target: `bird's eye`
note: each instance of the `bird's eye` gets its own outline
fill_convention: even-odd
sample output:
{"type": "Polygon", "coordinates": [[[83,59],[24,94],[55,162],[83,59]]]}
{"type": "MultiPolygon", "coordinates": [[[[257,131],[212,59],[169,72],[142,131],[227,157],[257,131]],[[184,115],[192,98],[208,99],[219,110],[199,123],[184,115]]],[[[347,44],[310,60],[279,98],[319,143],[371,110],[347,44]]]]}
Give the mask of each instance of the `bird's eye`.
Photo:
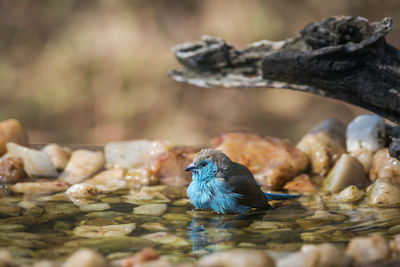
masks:
{"type": "Polygon", "coordinates": [[[201,165],[201,167],[203,167],[207,166],[207,162],[202,162],[201,165]]]}

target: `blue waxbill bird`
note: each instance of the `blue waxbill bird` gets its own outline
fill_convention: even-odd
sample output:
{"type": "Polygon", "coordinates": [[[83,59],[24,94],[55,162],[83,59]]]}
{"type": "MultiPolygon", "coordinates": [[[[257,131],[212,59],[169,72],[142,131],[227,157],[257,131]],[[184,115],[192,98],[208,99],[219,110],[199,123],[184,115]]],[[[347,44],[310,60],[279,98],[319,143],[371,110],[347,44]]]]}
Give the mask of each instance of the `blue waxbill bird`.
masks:
{"type": "Polygon", "coordinates": [[[247,167],[241,164],[232,161],[222,152],[218,150],[208,149],[202,149],[195,157],[193,163],[187,166],[185,171],[192,171],[192,181],[187,190],[187,195],[196,208],[202,209],[213,210],[219,213],[244,213],[248,211],[252,208],[263,209],[268,209],[270,206],[268,200],[283,200],[296,198],[301,195],[278,194],[272,193],[264,193],[247,167]]]}

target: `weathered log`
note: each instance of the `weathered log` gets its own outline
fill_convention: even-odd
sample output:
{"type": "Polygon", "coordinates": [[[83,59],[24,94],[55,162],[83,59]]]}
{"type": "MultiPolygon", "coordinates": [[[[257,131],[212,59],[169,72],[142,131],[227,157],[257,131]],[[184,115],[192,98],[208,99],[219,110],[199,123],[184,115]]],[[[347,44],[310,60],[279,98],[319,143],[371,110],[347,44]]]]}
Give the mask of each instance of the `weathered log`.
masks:
{"type": "MultiPolygon", "coordinates": [[[[177,81],[188,83],[200,87],[215,88],[219,87],[236,88],[284,88],[298,90],[341,100],[364,108],[400,124],[400,51],[386,43],[385,36],[392,28],[392,18],[385,18],[379,22],[371,22],[361,17],[349,17],[341,16],[327,19],[309,24],[303,29],[298,37],[277,42],[267,41],[260,41],[249,45],[246,49],[240,50],[228,44],[224,40],[207,36],[203,37],[202,41],[185,43],[174,48],[175,55],[184,68],[180,71],[173,70],[168,74],[177,81]]],[[[399,147],[399,153],[392,149],[394,155],[400,155],[400,144],[392,147],[399,147]]]]}
{"type": "Polygon", "coordinates": [[[312,50],[308,51],[281,51],[265,57],[262,64],[263,78],[301,84],[305,84],[323,90],[325,96],[339,99],[367,109],[396,122],[400,123],[400,52],[385,42],[384,36],[390,31],[392,23],[390,19],[385,19],[379,23],[369,23],[364,19],[347,17],[343,19],[328,19],[308,25],[301,33],[302,38],[312,50]]]}
{"type": "Polygon", "coordinates": [[[334,17],[310,24],[303,29],[299,37],[276,42],[263,40],[252,44],[243,50],[239,50],[228,44],[224,40],[207,36],[201,41],[185,43],[174,48],[174,52],[177,58],[184,67],[182,71],[171,70],[170,76],[180,82],[184,82],[201,87],[268,88],[284,88],[305,91],[319,95],[339,99],[367,109],[398,123],[400,122],[400,52],[386,43],[384,37],[392,28],[392,20],[388,17],[379,22],[369,23],[365,18],[357,17],[334,17]]]}

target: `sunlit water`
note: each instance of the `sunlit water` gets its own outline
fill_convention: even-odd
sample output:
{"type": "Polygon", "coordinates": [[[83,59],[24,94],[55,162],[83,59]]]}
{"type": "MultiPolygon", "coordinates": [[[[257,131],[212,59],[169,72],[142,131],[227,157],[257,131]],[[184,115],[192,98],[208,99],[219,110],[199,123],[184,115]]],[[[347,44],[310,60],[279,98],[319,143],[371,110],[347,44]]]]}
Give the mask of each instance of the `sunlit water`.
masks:
{"type": "Polygon", "coordinates": [[[89,247],[97,250],[106,256],[111,261],[128,256],[146,246],[153,246],[159,253],[172,262],[190,261],[208,253],[239,247],[280,251],[289,251],[298,250],[303,243],[313,243],[332,242],[343,247],[349,239],[355,236],[379,233],[387,237],[400,232],[396,226],[400,221],[400,210],[371,208],[363,204],[357,206],[350,204],[326,203],[322,197],[304,196],[299,199],[274,204],[273,208],[266,211],[252,211],[247,214],[229,214],[225,215],[207,211],[196,211],[190,203],[185,203],[184,199],[148,199],[137,204],[127,203],[122,196],[117,194],[100,198],[97,202],[109,203],[111,208],[105,211],[89,212],[82,212],[60,192],[53,197],[36,197],[28,201],[35,203],[36,210],[21,208],[15,215],[4,207],[16,206],[27,197],[16,196],[1,199],[0,215],[0,246],[7,248],[20,263],[28,263],[42,259],[57,259],[61,261],[79,247],[89,247]],[[86,238],[74,236],[73,229],[80,225],[109,225],[135,223],[137,228],[127,237],[86,238]],[[167,202],[168,208],[164,214],[159,216],[133,214],[132,210],[140,204],[167,202]],[[154,236],[154,243],[144,238],[151,233],[160,233],[154,236]],[[158,223],[153,229],[149,229],[149,222],[158,223]],[[140,239],[131,239],[136,236],[140,239]]]}

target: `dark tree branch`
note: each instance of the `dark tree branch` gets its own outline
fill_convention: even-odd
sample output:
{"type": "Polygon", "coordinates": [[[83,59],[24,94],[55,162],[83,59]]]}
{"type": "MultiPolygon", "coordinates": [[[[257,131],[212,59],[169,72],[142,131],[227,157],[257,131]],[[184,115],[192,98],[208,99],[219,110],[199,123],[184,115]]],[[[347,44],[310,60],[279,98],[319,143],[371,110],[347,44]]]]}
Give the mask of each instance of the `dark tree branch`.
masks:
{"type": "MultiPolygon", "coordinates": [[[[400,51],[387,44],[385,40],[385,35],[392,30],[392,18],[386,18],[379,22],[371,22],[361,17],[342,17],[330,18],[307,25],[301,32],[299,37],[278,42],[266,41],[260,41],[249,45],[246,49],[240,50],[228,44],[224,40],[207,36],[203,37],[202,41],[185,43],[174,48],[175,55],[184,68],[180,71],[173,70],[168,74],[177,81],[191,84],[199,87],[212,88],[222,87],[231,88],[284,88],[308,92],[322,96],[338,99],[364,108],[400,124],[400,51]]],[[[390,154],[400,160],[400,137],[396,134],[390,147],[390,154]]]]}
{"type": "Polygon", "coordinates": [[[252,44],[243,50],[239,50],[228,44],[224,40],[207,36],[203,37],[202,41],[185,43],[174,48],[174,52],[178,60],[185,68],[180,71],[172,70],[169,75],[177,81],[208,88],[224,87],[231,88],[285,88],[303,91],[327,97],[339,99],[367,109],[398,123],[400,122],[400,52],[386,43],[384,37],[392,28],[392,20],[388,17],[379,22],[369,23],[366,19],[359,17],[332,17],[319,22],[311,23],[302,30],[300,37],[277,42],[267,41],[260,41],[252,44]]]}

